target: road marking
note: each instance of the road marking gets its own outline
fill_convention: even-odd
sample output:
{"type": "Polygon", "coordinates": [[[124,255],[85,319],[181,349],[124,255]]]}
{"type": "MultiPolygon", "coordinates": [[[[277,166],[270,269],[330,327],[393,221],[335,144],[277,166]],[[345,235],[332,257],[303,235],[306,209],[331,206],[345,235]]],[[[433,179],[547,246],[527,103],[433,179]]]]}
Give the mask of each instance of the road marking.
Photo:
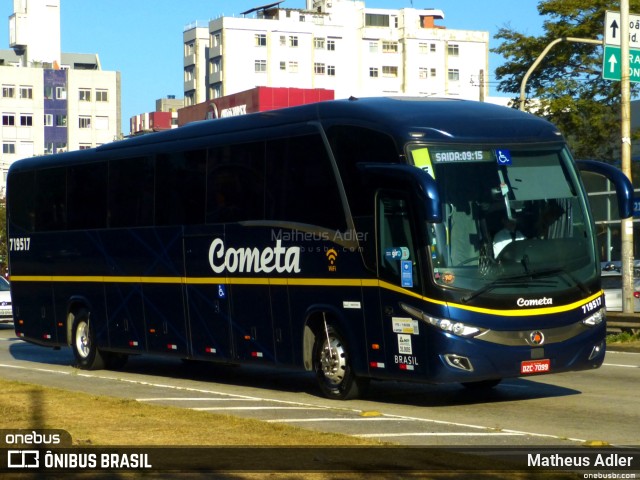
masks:
{"type": "MultiPolygon", "coordinates": [[[[227,393],[213,390],[150,382],[132,379],[87,373],[80,373],[76,370],[68,372],[57,370],[12,365],[0,364],[1,367],[65,375],[74,375],[80,378],[84,377],[115,382],[120,382],[162,389],[208,395],[217,395],[229,399],[276,403],[288,406],[279,408],[281,409],[319,410],[332,411],[340,411],[360,415],[363,410],[331,406],[320,406],[306,403],[264,398],[260,397],[227,393]]],[[[484,432],[466,432],[465,434],[471,436],[475,434],[496,435],[528,436],[567,440],[572,442],[585,443],[583,439],[569,438],[553,435],[503,429],[499,432],[489,432],[496,429],[491,427],[440,420],[406,416],[385,414],[384,417],[365,418],[357,417],[358,421],[378,421],[382,419],[431,423],[451,427],[459,427],[478,430],[484,430],[484,432]]],[[[208,410],[257,410],[261,407],[237,407],[214,408],[208,410]]],[[[279,409],[276,407],[262,407],[264,409],[279,409]]],[[[400,434],[378,434],[382,435],[402,435],[400,434]]],[[[335,420],[345,421],[344,418],[335,420]]],[[[185,397],[189,398],[201,398],[199,397],[185,397]]],[[[447,435],[445,431],[442,435],[447,435]]]]}
{"type": "Polygon", "coordinates": [[[255,401],[242,398],[226,398],[204,397],[154,397],[152,398],[138,398],[134,400],[141,402],[171,401],[214,401],[255,401]]]}
{"type": "Polygon", "coordinates": [[[426,437],[442,437],[465,436],[522,436],[527,435],[522,433],[490,432],[417,432],[413,433],[409,432],[404,433],[396,433],[362,434],[353,435],[362,438],[385,438],[417,436],[426,437]]]}
{"type": "Polygon", "coordinates": [[[276,419],[266,420],[267,423],[301,423],[324,422],[330,422],[332,421],[341,422],[355,421],[366,422],[392,421],[397,422],[405,421],[410,422],[416,421],[414,419],[404,418],[393,418],[386,416],[382,417],[357,417],[353,418],[335,417],[308,418],[304,419],[297,419],[293,418],[285,419],[276,419]]]}
{"type": "Polygon", "coordinates": [[[191,410],[202,411],[234,411],[232,410],[241,411],[264,410],[326,410],[326,407],[295,407],[273,406],[246,406],[244,407],[208,407],[190,408],[191,410]]]}
{"type": "Polygon", "coordinates": [[[615,364],[606,363],[602,364],[605,366],[610,366],[628,368],[640,368],[640,366],[636,365],[615,364]]]}

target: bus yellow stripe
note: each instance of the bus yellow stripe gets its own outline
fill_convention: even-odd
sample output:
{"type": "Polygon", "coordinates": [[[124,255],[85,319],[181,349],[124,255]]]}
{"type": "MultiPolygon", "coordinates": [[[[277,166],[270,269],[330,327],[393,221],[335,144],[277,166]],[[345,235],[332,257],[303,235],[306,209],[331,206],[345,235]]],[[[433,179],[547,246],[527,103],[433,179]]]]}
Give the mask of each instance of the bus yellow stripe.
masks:
{"type": "Polygon", "coordinates": [[[453,303],[449,303],[420,295],[412,291],[382,280],[370,279],[337,278],[333,279],[321,278],[248,277],[196,277],[114,276],[46,276],[12,275],[10,281],[15,282],[41,282],[60,283],[67,282],[90,283],[132,283],[165,284],[208,285],[226,284],[233,285],[274,285],[346,287],[379,287],[431,303],[452,308],[485,314],[501,316],[519,316],[542,315],[569,311],[591,302],[603,294],[601,290],[587,298],[568,304],[548,307],[524,309],[496,310],[453,303]]]}

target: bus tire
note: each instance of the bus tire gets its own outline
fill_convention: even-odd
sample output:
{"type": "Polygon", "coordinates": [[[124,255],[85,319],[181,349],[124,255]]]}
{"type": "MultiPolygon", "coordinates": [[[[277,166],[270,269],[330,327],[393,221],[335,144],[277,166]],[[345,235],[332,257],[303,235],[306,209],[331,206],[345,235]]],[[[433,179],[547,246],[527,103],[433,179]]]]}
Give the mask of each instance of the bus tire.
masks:
{"type": "Polygon", "coordinates": [[[102,369],[106,366],[103,356],[97,347],[95,340],[95,334],[89,322],[89,316],[88,311],[84,310],[75,315],[72,330],[72,341],[71,345],[77,365],[80,369],[91,370],[102,369]]]}
{"type": "Polygon", "coordinates": [[[323,328],[316,336],[313,351],[313,367],[319,387],[326,397],[334,399],[347,400],[356,398],[364,392],[368,383],[368,379],[359,378],[353,373],[348,345],[334,327],[327,325],[326,332],[323,328]]]}

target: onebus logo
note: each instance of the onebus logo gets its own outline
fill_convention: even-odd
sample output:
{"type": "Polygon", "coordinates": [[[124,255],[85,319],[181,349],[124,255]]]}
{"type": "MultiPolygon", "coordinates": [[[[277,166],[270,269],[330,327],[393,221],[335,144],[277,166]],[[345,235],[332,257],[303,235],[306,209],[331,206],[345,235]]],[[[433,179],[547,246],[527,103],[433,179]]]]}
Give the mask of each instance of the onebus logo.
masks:
{"type": "Polygon", "coordinates": [[[256,247],[252,248],[226,248],[223,240],[218,238],[212,241],[209,250],[209,262],[213,271],[218,274],[223,272],[236,273],[269,273],[273,271],[280,273],[300,273],[300,247],[282,247],[281,240],[277,240],[274,248],[268,247],[260,250],[256,247]]]}

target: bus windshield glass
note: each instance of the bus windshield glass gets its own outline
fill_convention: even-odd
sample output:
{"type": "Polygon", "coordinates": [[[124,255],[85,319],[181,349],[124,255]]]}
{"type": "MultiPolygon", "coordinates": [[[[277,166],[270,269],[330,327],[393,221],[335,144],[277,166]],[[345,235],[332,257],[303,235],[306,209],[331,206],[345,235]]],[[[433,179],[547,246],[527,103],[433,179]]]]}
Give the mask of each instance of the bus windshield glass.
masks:
{"type": "Polygon", "coordinates": [[[511,294],[525,285],[531,293],[550,292],[579,287],[596,276],[595,248],[586,206],[580,195],[580,184],[565,146],[538,148],[490,148],[479,146],[461,147],[412,145],[409,150],[413,163],[426,171],[436,180],[442,201],[442,223],[426,225],[432,277],[437,284],[490,295],[511,294]]]}

